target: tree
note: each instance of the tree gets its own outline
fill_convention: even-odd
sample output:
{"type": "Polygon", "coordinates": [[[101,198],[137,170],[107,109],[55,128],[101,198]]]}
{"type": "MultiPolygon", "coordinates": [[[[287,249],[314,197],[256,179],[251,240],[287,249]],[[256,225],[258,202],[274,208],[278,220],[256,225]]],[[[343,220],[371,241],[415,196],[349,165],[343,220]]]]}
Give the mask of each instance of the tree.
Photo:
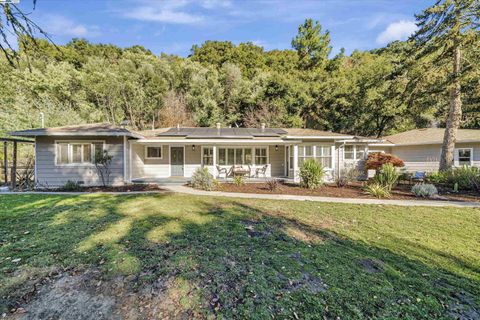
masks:
{"type": "Polygon", "coordinates": [[[457,131],[460,125],[462,113],[461,82],[464,70],[462,66],[462,50],[478,38],[476,34],[480,26],[480,2],[476,0],[437,0],[435,4],[416,16],[419,29],[413,37],[416,41],[417,59],[430,58],[429,63],[436,67],[448,64],[452,71],[446,80],[446,84],[449,89],[450,103],[446,124],[440,162],[440,170],[448,170],[453,164],[453,156],[457,131]]]}
{"type": "Polygon", "coordinates": [[[304,23],[298,27],[298,33],[292,41],[292,46],[297,52],[299,57],[300,67],[303,69],[311,69],[320,66],[325,66],[332,48],[330,45],[330,37],[328,29],[325,33],[322,33],[322,28],[318,21],[313,22],[312,19],[306,19],[304,23]]]}
{"type": "Polygon", "coordinates": [[[94,164],[97,171],[97,173],[101,180],[103,186],[105,187],[109,185],[110,183],[111,165],[113,157],[113,156],[109,155],[108,151],[106,150],[97,150],[94,156],[94,164]]]}
{"type": "MultiPolygon", "coordinates": [[[[17,57],[17,53],[11,42],[10,36],[15,37],[18,41],[25,40],[32,40],[35,44],[35,34],[38,33],[50,40],[46,32],[45,32],[21,10],[13,3],[0,3],[0,48],[7,60],[12,65],[14,65],[14,61],[17,57]]],[[[35,10],[36,0],[33,0],[33,6],[35,10]]]]}

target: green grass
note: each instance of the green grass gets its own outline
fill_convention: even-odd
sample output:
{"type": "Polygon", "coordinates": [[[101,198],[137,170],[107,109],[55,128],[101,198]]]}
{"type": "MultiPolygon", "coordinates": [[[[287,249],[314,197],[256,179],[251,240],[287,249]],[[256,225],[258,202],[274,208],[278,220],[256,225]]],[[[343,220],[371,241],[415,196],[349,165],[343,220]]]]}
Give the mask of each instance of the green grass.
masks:
{"type": "Polygon", "coordinates": [[[76,270],[98,268],[106,282],[120,275],[133,275],[135,286],[141,286],[160,278],[172,280],[168,295],[182,296],[176,308],[201,317],[248,318],[326,318],[358,319],[369,318],[394,319],[447,318],[467,314],[480,306],[480,209],[407,207],[217,198],[167,194],[152,195],[84,195],[80,196],[18,195],[1,195],[0,201],[0,312],[4,312],[17,303],[27,282],[44,276],[53,270],[76,270]]]}

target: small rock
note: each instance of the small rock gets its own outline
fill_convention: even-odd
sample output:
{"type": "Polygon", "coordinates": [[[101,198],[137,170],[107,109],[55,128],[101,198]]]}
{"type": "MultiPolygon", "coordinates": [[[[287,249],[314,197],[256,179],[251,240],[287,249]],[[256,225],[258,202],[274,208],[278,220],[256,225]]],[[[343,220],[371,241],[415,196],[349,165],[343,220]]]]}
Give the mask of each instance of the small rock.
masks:
{"type": "Polygon", "coordinates": [[[21,258],[17,258],[12,260],[13,263],[17,263],[21,261],[21,258]]]}

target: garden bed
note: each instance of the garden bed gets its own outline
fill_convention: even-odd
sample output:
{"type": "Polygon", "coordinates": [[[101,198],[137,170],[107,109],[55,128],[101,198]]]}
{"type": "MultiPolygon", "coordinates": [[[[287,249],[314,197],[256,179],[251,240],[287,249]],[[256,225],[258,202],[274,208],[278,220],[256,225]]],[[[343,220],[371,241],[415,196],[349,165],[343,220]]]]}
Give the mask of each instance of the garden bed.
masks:
{"type": "MultiPolygon", "coordinates": [[[[318,196],[344,198],[357,198],[374,199],[374,197],[364,192],[363,187],[360,183],[353,184],[343,187],[338,187],[332,184],[327,184],[322,186],[317,189],[306,189],[294,184],[279,183],[276,190],[270,190],[267,183],[248,183],[238,186],[232,183],[221,183],[219,191],[245,193],[268,194],[282,194],[308,196],[318,196]]],[[[463,192],[455,193],[439,190],[439,196],[433,199],[439,200],[462,201],[471,201],[480,202],[480,194],[463,192]]],[[[412,185],[399,185],[392,190],[391,196],[387,199],[404,200],[423,200],[425,199],[416,197],[411,192],[412,185]]]]}
{"type": "Polygon", "coordinates": [[[81,186],[75,189],[66,188],[60,187],[62,188],[48,189],[37,189],[34,191],[55,192],[84,192],[88,193],[105,192],[130,192],[153,191],[162,191],[166,190],[161,188],[155,184],[129,184],[131,185],[115,186],[109,186],[105,187],[101,186],[81,186]]]}

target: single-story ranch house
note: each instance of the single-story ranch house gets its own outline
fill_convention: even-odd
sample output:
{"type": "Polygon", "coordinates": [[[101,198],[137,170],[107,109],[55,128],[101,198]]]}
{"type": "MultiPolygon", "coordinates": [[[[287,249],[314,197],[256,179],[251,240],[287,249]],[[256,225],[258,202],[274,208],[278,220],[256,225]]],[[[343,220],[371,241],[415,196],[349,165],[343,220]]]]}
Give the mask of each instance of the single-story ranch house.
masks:
{"type": "MultiPolygon", "coordinates": [[[[37,185],[44,187],[56,187],[64,185],[68,180],[88,185],[99,185],[100,181],[93,164],[93,155],[100,150],[106,150],[112,157],[110,182],[115,185],[133,182],[161,182],[176,178],[188,180],[197,168],[206,167],[216,178],[225,178],[237,170],[249,177],[255,178],[276,177],[299,182],[298,171],[303,161],[310,158],[318,160],[326,168],[328,180],[332,180],[344,168],[351,165],[362,167],[364,160],[369,152],[389,152],[403,159],[408,171],[436,171],[438,167],[444,128],[419,129],[377,139],[309,129],[289,128],[267,128],[263,125],[258,128],[225,128],[218,125],[212,128],[200,127],[192,128],[176,127],[137,132],[108,124],[88,124],[51,128],[43,128],[11,132],[15,136],[33,137],[35,141],[35,174],[37,185]]],[[[455,165],[480,165],[480,130],[463,130],[459,131],[455,155],[455,165]]]]}

